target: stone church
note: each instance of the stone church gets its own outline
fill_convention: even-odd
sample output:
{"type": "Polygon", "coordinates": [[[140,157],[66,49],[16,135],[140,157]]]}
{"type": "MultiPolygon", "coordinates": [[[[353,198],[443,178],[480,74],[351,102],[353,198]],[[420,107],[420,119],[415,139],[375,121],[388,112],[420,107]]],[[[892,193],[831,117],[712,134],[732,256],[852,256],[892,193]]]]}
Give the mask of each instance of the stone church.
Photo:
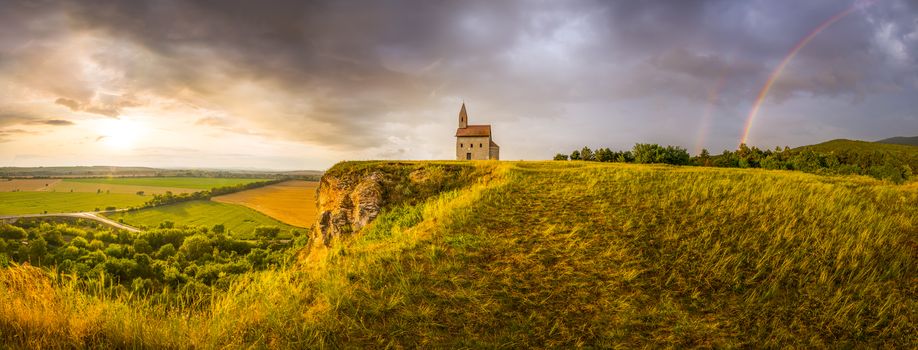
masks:
{"type": "Polygon", "coordinates": [[[463,102],[459,115],[459,126],[456,132],[456,160],[499,160],[499,146],[492,140],[492,134],[491,125],[468,125],[468,118],[465,105],[463,102]]]}

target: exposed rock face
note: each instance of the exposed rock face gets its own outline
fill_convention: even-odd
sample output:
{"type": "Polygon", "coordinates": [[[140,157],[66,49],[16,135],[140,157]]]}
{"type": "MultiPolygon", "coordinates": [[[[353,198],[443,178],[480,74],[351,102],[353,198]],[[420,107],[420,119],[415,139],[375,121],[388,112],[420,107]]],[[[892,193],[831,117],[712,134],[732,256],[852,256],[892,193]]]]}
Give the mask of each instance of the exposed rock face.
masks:
{"type": "Polygon", "coordinates": [[[338,164],[324,174],[319,185],[316,198],[319,215],[311,241],[314,247],[318,245],[329,246],[334,238],[356,233],[371,223],[380,213],[384,207],[402,205],[417,205],[442,192],[470,184],[482,174],[490,172],[484,167],[475,167],[468,164],[432,164],[421,162],[345,162],[338,164]],[[476,169],[482,172],[476,174],[476,169]]]}
{"type": "Polygon", "coordinates": [[[328,247],[333,238],[358,231],[377,217],[383,205],[383,188],[386,176],[379,172],[375,172],[356,178],[349,178],[323,177],[318,189],[317,202],[319,213],[319,218],[314,236],[314,242],[321,242],[328,247]]]}

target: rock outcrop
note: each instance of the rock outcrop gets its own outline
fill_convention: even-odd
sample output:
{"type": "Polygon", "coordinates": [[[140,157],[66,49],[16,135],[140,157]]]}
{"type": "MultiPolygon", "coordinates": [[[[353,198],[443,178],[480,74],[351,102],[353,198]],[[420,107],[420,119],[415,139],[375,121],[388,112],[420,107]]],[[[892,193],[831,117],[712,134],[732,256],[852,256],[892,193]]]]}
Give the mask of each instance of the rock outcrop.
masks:
{"type": "Polygon", "coordinates": [[[314,242],[321,242],[327,246],[333,238],[357,231],[371,222],[379,213],[383,205],[383,188],[385,177],[381,172],[374,172],[368,175],[355,178],[349,177],[337,177],[327,176],[323,178],[318,189],[317,201],[319,216],[314,237],[314,242]]]}
{"type": "Polygon", "coordinates": [[[336,165],[324,174],[318,187],[316,199],[319,216],[312,237],[312,245],[329,246],[334,238],[353,234],[370,224],[386,206],[417,205],[440,193],[468,185],[481,179],[482,174],[490,173],[489,166],[483,165],[426,162],[344,162],[336,165]]]}

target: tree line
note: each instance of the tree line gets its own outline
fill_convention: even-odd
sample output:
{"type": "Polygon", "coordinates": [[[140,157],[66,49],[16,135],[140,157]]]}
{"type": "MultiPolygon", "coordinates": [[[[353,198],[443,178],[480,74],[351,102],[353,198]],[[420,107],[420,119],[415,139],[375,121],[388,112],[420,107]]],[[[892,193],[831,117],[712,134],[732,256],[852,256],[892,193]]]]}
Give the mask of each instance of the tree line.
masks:
{"type": "Polygon", "coordinates": [[[843,149],[828,152],[818,151],[808,148],[794,149],[777,147],[773,150],[764,150],[742,144],[734,151],[724,150],[720,155],[711,155],[707,149],[703,149],[698,155],[692,156],[682,147],[638,143],[629,151],[613,151],[608,148],[600,148],[593,150],[586,146],[569,154],[557,153],[553,160],[580,160],[585,161],[685,165],[733,168],[758,168],[780,170],[793,170],[826,175],[863,175],[896,183],[905,182],[914,176],[913,170],[918,166],[918,156],[881,150],[843,149]]]}

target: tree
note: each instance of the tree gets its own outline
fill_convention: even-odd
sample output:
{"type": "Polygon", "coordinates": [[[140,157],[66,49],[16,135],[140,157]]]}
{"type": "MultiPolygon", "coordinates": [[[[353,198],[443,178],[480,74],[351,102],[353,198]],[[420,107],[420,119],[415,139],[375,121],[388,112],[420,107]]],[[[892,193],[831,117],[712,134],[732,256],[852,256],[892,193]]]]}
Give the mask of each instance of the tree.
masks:
{"type": "Polygon", "coordinates": [[[711,158],[709,151],[705,148],[703,148],[699,156],[698,157],[698,164],[696,165],[705,166],[710,166],[712,165],[711,158]]]}
{"type": "MultiPolygon", "coordinates": [[[[174,228],[174,222],[167,220],[160,223],[159,228],[174,228]]],[[[167,193],[169,193],[168,191],[167,193]]]]}
{"type": "Polygon", "coordinates": [[[45,256],[48,252],[48,245],[47,241],[43,238],[38,238],[29,242],[29,252],[30,260],[36,262],[40,262],[45,256]]]}
{"type": "Polygon", "coordinates": [[[55,246],[63,246],[64,244],[64,239],[62,234],[60,230],[56,229],[53,229],[45,235],[45,239],[51,244],[55,246]]]}
{"type": "Polygon", "coordinates": [[[105,248],[104,247],[104,243],[100,240],[94,239],[89,243],[88,248],[91,251],[100,251],[105,248]]]}
{"type": "Polygon", "coordinates": [[[164,260],[175,255],[176,251],[175,247],[170,243],[164,245],[157,251],[156,256],[158,259],[162,259],[164,260]]]}
{"type": "Polygon", "coordinates": [[[204,235],[197,234],[186,238],[179,250],[182,252],[191,260],[197,260],[201,258],[205,255],[213,251],[213,247],[209,238],[204,235]]]}
{"type": "Polygon", "coordinates": [[[3,223],[4,224],[0,224],[0,238],[11,239],[13,240],[20,239],[27,237],[27,232],[23,229],[19,227],[3,223]]]}
{"type": "Polygon", "coordinates": [[[581,155],[579,150],[575,150],[571,153],[570,158],[570,160],[581,160],[581,155]]]}
{"type": "Polygon", "coordinates": [[[644,164],[653,163],[664,163],[665,157],[665,150],[657,144],[643,144],[637,143],[632,150],[635,162],[644,164]]]}
{"type": "Polygon", "coordinates": [[[82,237],[75,237],[70,241],[70,245],[79,248],[85,248],[89,245],[86,239],[82,237]]]}
{"type": "Polygon", "coordinates": [[[585,146],[581,149],[580,154],[580,156],[582,160],[587,161],[594,161],[595,157],[593,152],[589,147],[585,146]]]}
{"type": "Polygon", "coordinates": [[[280,228],[273,226],[259,226],[254,230],[255,235],[260,238],[271,239],[277,238],[280,232],[280,228]]]}
{"type": "Polygon", "coordinates": [[[152,247],[147,240],[141,237],[135,238],[132,245],[136,254],[148,254],[152,252],[152,247]]]}
{"type": "Polygon", "coordinates": [[[564,155],[564,154],[559,153],[554,156],[553,160],[558,161],[567,161],[568,159],[568,155],[564,155]]]}
{"type": "Polygon", "coordinates": [[[225,233],[225,228],[224,224],[218,224],[213,226],[212,231],[216,234],[220,234],[225,233]]]}

